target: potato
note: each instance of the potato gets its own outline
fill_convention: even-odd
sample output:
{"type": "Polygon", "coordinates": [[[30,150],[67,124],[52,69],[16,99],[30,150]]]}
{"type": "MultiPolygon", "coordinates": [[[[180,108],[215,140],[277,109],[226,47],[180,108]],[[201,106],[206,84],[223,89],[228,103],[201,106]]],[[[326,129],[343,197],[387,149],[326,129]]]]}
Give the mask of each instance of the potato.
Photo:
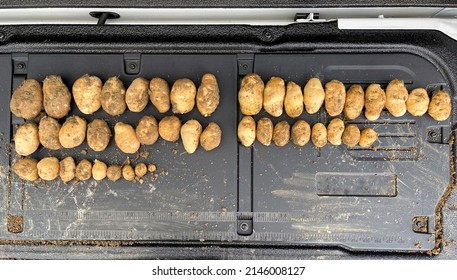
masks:
{"type": "Polygon", "coordinates": [[[158,78],[153,78],[150,83],[149,87],[150,91],[150,99],[152,103],[157,109],[160,113],[164,113],[168,111],[170,108],[170,89],[168,84],[164,79],[158,78]]]}
{"type": "Polygon", "coordinates": [[[216,123],[212,122],[211,121],[203,131],[200,137],[200,144],[203,148],[204,150],[209,151],[210,151],[216,148],[220,145],[222,137],[222,132],[220,128],[216,123]]]}
{"type": "Polygon", "coordinates": [[[144,176],[147,172],[148,171],[147,168],[146,164],[142,163],[138,163],[135,167],[135,173],[136,177],[140,178],[144,176]]]}
{"type": "Polygon", "coordinates": [[[107,166],[104,162],[97,160],[95,160],[91,170],[92,172],[92,176],[96,181],[103,180],[107,175],[107,166]]]}
{"type": "Polygon", "coordinates": [[[78,146],[83,143],[86,136],[86,131],[87,125],[86,121],[82,118],[78,116],[72,116],[67,118],[61,128],[59,132],[59,140],[61,145],[65,148],[73,148],[78,146]]]}
{"type": "Polygon", "coordinates": [[[379,84],[372,84],[367,87],[365,94],[365,116],[367,120],[372,121],[376,120],[380,117],[381,113],[384,108],[386,99],[386,95],[384,91],[379,84]]]}
{"type": "Polygon", "coordinates": [[[149,164],[148,167],[148,171],[151,172],[151,173],[156,171],[157,169],[156,165],[154,164],[149,164]]]}
{"type": "Polygon", "coordinates": [[[385,106],[388,111],[395,117],[399,117],[403,116],[406,112],[406,101],[408,97],[408,91],[405,86],[403,80],[394,79],[387,85],[386,92],[386,101],[385,106]]]}
{"type": "Polygon", "coordinates": [[[364,128],[360,133],[360,137],[359,144],[361,147],[368,148],[372,146],[374,142],[378,139],[378,135],[374,129],[370,128],[364,128]]]}
{"type": "Polygon", "coordinates": [[[238,99],[240,106],[240,110],[243,115],[254,115],[258,114],[261,110],[263,105],[263,101],[264,83],[259,75],[253,73],[248,74],[242,79],[240,89],[238,93],[238,99]]]}
{"type": "Polygon", "coordinates": [[[272,121],[268,118],[263,117],[265,118],[260,118],[257,123],[256,136],[257,140],[262,144],[266,146],[270,145],[273,138],[273,133],[274,127],[272,121]]]}
{"type": "Polygon", "coordinates": [[[114,137],[116,145],[117,145],[122,152],[130,154],[136,153],[140,147],[140,143],[136,135],[135,131],[131,125],[120,122],[117,122],[114,128],[114,132],[115,136],[114,137]]]}
{"type": "Polygon", "coordinates": [[[190,154],[194,153],[198,147],[199,143],[199,141],[202,131],[202,127],[198,121],[194,120],[190,120],[183,124],[180,131],[180,135],[184,146],[184,149],[190,154]]]}
{"type": "Polygon", "coordinates": [[[311,133],[311,138],[312,142],[316,147],[320,148],[324,147],[327,143],[327,130],[325,126],[321,123],[315,123],[317,124],[313,125],[311,133]]]}
{"type": "Polygon", "coordinates": [[[67,86],[63,82],[61,76],[55,75],[50,75],[45,78],[43,82],[43,104],[45,111],[47,115],[54,118],[59,119],[67,115],[71,108],[70,106],[71,102],[71,94],[67,86]]]}
{"type": "Polygon", "coordinates": [[[10,109],[13,114],[17,117],[22,118],[29,120],[35,118],[41,112],[43,105],[43,99],[42,88],[39,82],[33,79],[27,79],[17,88],[13,92],[10,102],[10,109]]]}
{"type": "Polygon", "coordinates": [[[244,116],[240,122],[238,126],[238,130],[237,132],[238,138],[242,145],[246,147],[247,147],[251,146],[254,142],[256,137],[256,124],[254,119],[250,116],[244,116]]]}
{"type": "Polygon", "coordinates": [[[49,181],[55,179],[59,176],[60,168],[59,160],[57,158],[53,157],[45,157],[38,162],[37,165],[38,174],[41,179],[49,181]]]}
{"type": "Polygon", "coordinates": [[[114,182],[118,180],[122,177],[122,170],[121,166],[117,165],[112,165],[107,168],[107,178],[112,181],[114,182]]]}
{"type": "Polygon", "coordinates": [[[178,117],[174,116],[167,116],[162,119],[159,123],[159,134],[164,140],[172,142],[179,140],[181,127],[181,122],[178,117]]]}
{"type": "Polygon", "coordinates": [[[94,113],[100,109],[101,105],[101,101],[100,101],[102,89],[102,81],[97,77],[86,74],[78,79],[74,83],[72,89],[73,97],[78,108],[82,113],[86,114],[90,114],[94,113]]]}
{"type": "Polygon", "coordinates": [[[451,99],[449,95],[446,91],[440,90],[438,90],[433,93],[430,103],[428,107],[428,113],[434,120],[439,121],[443,121],[449,118],[451,111],[451,99]]]}
{"type": "Polygon", "coordinates": [[[194,83],[190,80],[186,78],[182,78],[175,81],[172,87],[170,94],[170,99],[172,107],[172,112],[176,114],[184,114],[190,112],[194,108],[196,95],[196,88],[194,83]]]}
{"type": "Polygon", "coordinates": [[[297,120],[292,127],[291,132],[291,138],[293,143],[298,146],[303,146],[307,144],[309,142],[311,134],[311,130],[310,126],[306,121],[302,120],[297,120]]]}
{"type": "Polygon", "coordinates": [[[75,176],[78,180],[83,181],[90,179],[92,174],[92,163],[86,159],[84,159],[78,163],[76,167],[75,176]]]}
{"type": "Polygon", "coordinates": [[[263,107],[266,112],[275,117],[282,116],[285,97],[286,88],[285,87],[285,83],[283,79],[278,77],[271,77],[265,86],[263,96],[263,107]]]}
{"type": "Polygon", "coordinates": [[[333,80],[325,84],[325,107],[328,115],[333,117],[338,115],[342,113],[344,108],[346,97],[346,92],[344,84],[337,80],[333,80]]]}
{"type": "Polygon", "coordinates": [[[18,155],[27,156],[35,152],[38,148],[40,144],[38,127],[34,123],[26,122],[18,127],[15,136],[14,134],[15,149],[18,155]]]}
{"type": "Polygon", "coordinates": [[[406,101],[406,108],[409,113],[414,116],[421,116],[425,114],[427,112],[430,101],[430,99],[426,90],[422,88],[416,88],[409,93],[408,98],[406,101]]]}
{"type": "Polygon", "coordinates": [[[360,131],[356,124],[349,124],[345,129],[342,136],[342,141],[347,147],[352,148],[356,146],[359,143],[360,139],[360,131]]]}
{"type": "Polygon", "coordinates": [[[311,78],[307,83],[304,88],[304,103],[307,113],[312,114],[318,112],[322,105],[324,101],[325,97],[325,92],[322,85],[321,81],[317,78],[311,78]]]}
{"type": "Polygon", "coordinates": [[[60,161],[60,172],[59,170],[61,180],[65,183],[66,183],[74,179],[76,171],[76,165],[74,159],[71,157],[66,157],[66,158],[60,161]]]}
{"type": "Polygon", "coordinates": [[[131,84],[128,88],[125,94],[125,101],[127,106],[130,111],[135,112],[141,112],[146,106],[149,100],[150,91],[149,88],[149,81],[142,77],[137,77],[131,84]]]}
{"type": "Polygon", "coordinates": [[[329,142],[333,145],[341,145],[342,141],[342,137],[345,127],[345,125],[343,121],[339,118],[336,118],[332,119],[327,127],[327,136],[328,142],[329,142]]]}
{"type": "Polygon", "coordinates": [[[198,89],[196,97],[196,102],[197,108],[201,114],[205,117],[209,116],[214,113],[218,106],[220,101],[219,89],[216,77],[212,73],[207,73],[203,75],[201,84],[198,89]]]}
{"type": "Polygon", "coordinates": [[[51,117],[44,117],[40,120],[38,129],[39,135],[39,140],[42,145],[46,148],[52,150],[58,150],[63,148],[59,140],[59,133],[61,126],[57,120],[51,117]]]}
{"type": "Polygon", "coordinates": [[[289,141],[290,139],[290,126],[287,121],[281,121],[275,125],[273,132],[273,140],[276,146],[281,147],[285,146],[289,141]]]}
{"type": "Polygon", "coordinates": [[[136,135],[141,144],[146,145],[153,145],[157,140],[159,136],[158,125],[158,123],[156,119],[152,116],[143,116],[140,120],[135,130],[136,135]]]}
{"type": "Polygon", "coordinates": [[[295,83],[291,81],[287,83],[287,88],[285,97],[284,102],[284,106],[286,114],[290,117],[293,118],[299,117],[303,112],[304,107],[303,96],[301,89],[301,87],[295,83]]]}
{"type": "Polygon", "coordinates": [[[87,142],[89,147],[96,152],[100,152],[104,151],[109,144],[111,136],[111,131],[106,121],[99,119],[95,119],[90,123],[88,124],[87,129],[87,142]]]}
{"type": "Polygon", "coordinates": [[[38,179],[39,178],[38,173],[37,164],[39,162],[35,159],[29,158],[22,158],[24,159],[20,159],[13,164],[12,168],[13,172],[23,180],[30,181],[34,181],[38,179]]]}
{"type": "Polygon", "coordinates": [[[130,165],[124,165],[122,169],[122,176],[123,176],[125,180],[129,181],[133,181],[135,178],[135,173],[133,167],[130,165]]]}
{"type": "Polygon", "coordinates": [[[126,110],[126,106],[125,97],[126,91],[122,81],[117,77],[115,76],[108,79],[103,86],[100,98],[101,105],[105,112],[112,116],[117,116],[122,114],[126,110]]]}
{"type": "Polygon", "coordinates": [[[348,91],[347,91],[345,104],[344,109],[344,115],[346,119],[353,120],[360,116],[361,113],[364,107],[364,100],[365,96],[363,88],[359,85],[355,84],[350,87],[348,91]]]}

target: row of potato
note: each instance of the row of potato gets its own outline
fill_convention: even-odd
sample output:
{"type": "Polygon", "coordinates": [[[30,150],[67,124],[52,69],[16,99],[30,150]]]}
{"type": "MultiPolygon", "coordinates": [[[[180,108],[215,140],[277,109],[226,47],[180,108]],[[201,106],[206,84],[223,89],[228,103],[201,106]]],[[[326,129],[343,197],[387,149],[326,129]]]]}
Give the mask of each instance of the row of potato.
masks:
{"type": "Polygon", "coordinates": [[[449,94],[441,89],[433,92],[431,100],[425,88],[415,88],[409,94],[403,80],[393,79],[384,90],[380,84],[373,83],[364,90],[361,85],[354,84],[346,91],[345,85],[337,80],[331,80],[323,86],[321,81],[317,78],[312,78],[307,82],[302,91],[301,87],[290,80],[286,87],[284,79],[272,76],[265,86],[261,77],[257,74],[252,73],[245,76],[242,80],[238,96],[241,113],[250,116],[258,114],[262,108],[271,116],[278,117],[282,115],[284,110],[289,117],[294,118],[299,117],[305,108],[307,113],[312,114],[317,113],[324,104],[327,115],[334,117],[343,114],[346,119],[353,120],[360,116],[365,107],[365,118],[371,121],[376,120],[380,117],[382,111],[385,107],[393,117],[401,117],[407,112],[414,116],[421,116],[427,113],[436,121],[443,121],[450,117],[451,109],[451,100],[449,94]]]}
{"type": "Polygon", "coordinates": [[[333,145],[338,145],[345,144],[347,147],[352,148],[358,145],[364,148],[370,148],[378,138],[378,135],[374,129],[370,128],[364,128],[360,130],[357,125],[353,124],[345,125],[344,121],[339,118],[335,118],[330,121],[327,127],[321,123],[314,124],[312,128],[305,120],[297,120],[291,128],[287,121],[280,121],[275,126],[269,118],[261,118],[256,122],[252,116],[244,116],[240,122],[238,128],[238,138],[242,145],[248,147],[252,145],[256,139],[259,143],[270,147],[272,140],[276,146],[281,147],[285,146],[290,140],[297,146],[304,146],[311,140],[315,147],[321,148],[325,146],[328,142],[333,145]]]}

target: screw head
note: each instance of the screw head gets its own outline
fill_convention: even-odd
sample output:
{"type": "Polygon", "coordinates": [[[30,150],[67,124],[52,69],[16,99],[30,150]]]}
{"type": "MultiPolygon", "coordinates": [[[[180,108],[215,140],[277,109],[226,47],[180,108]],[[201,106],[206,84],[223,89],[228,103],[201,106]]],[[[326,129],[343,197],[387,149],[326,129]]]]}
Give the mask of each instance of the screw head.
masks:
{"type": "Polygon", "coordinates": [[[243,70],[247,70],[248,69],[248,65],[247,64],[243,64],[242,67],[243,70]]]}
{"type": "Polygon", "coordinates": [[[240,224],[240,229],[243,231],[248,231],[249,229],[249,224],[245,222],[244,222],[240,224]]]}
{"type": "Polygon", "coordinates": [[[24,70],[26,68],[26,64],[22,62],[21,62],[17,64],[17,68],[21,70],[24,70]]]}
{"type": "Polygon", "coordinates": [[[130,62],[129,67],[131,70],[135,70],[137,67],[136,63],[131,63],[130,62]]]}
{"type": "Polygon", "coordinates": [[[269,30],[265,30],[263,33],[263,35],[264,39],[268,41],[272,40],[273,36],[273,33],[269,30]]]}
{"type": "Polygon", "coordinates": [[[429,137],[433,138],[437,137],[437,132],[433,131],[430,131],[429,133],[429,137]]]}
{"type": "Polygon", "coordinates": [[[5,33],[1,32],[0,33],[0,40],[1,40],[5,39],[6,35],[5,37],[5,33]]]}

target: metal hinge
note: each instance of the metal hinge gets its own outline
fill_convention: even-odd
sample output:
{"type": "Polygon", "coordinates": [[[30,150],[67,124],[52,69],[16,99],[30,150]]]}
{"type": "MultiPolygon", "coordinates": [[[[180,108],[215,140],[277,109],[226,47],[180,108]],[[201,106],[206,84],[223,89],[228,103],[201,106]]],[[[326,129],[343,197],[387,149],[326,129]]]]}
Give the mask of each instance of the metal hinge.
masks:
{"type": "Polygon", "coordinates": [[[317,23],[333,21],[334,20],[321,19],[319,15],[319,13],[309,12],[311,13],[297,13],[294,18],[294,21],[298,23],[317,23]]]}

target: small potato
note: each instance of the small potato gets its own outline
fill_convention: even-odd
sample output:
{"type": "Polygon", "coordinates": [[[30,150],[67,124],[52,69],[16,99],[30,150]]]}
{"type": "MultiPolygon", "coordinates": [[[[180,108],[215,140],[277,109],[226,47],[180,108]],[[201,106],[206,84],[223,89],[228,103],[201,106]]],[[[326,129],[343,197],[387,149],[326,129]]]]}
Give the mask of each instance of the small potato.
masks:
{"type": "Polygon", "coordinates": [[[346,92],[344,84],[337,80],[333,80],[325,84],[325,107],[328,114],[333,117],[338,115],[342,113],[344,108],[346,97],[346,92]]]}
{"type": "Polygon", "coordinates": [[[19,126],[14,136],[15,148],[18,155],[27,156],[35,152],[38,148],[40,144],[38,127],[33,123],[27,122],[19,126]]]}
{"type": "Polygon", "coordinates": [[[91,178],[92,172],[92,163],[86,159],[83,159],[82,161],[78,163],[76,167],[75,176],[78,180],[83,181],[88,180],[91,178]]]}
{"type": "Polygon", "coordinates": [[[275,125],[273,133],[273,140],[276,146],[281,147],[285,146],[289,141],[290,139],[290,126],[287,121],[281,121],[275,125]]]}
{"type": "Polygon", "coordinates": [[[302,91],[300,86],[295,83],[291,81],[287,83],[287,88],[285,97],[284,102],[284,106],[286,114],[290,117],[293,118],[299,117],[303,112],[304,107],[303,96],[302,91]]]}
{"type": "Polygon", "coordinates": [[[33,79],[27,79],[17,88],[13,92],[10,102],[10,109],[13,114],[17,117],[22,118],[29,120],[35,118],[41,112],[43,105],[43,99],[42,88],[39,82],[33,79]]]}
{"type": "Polygon", "coordinates": [[[408,98],[406,101],[406,108],[409,113],[414,116],[421,116],[425,114],[427,112],[430,101],[430,99],[426,90],[422,88],[416,88],[409,93],[408,98]]]}
{"type": "Polygon", "coordinates": [[[346,127],[342,136],[342,141],[347,147],[352,148],[356,146],[359,143],[360,139],[360,131],[356,124],[351,124],[347,126],[346,127]]]}
{"type": "Polygon", "coordinates": [[[359,145],[364,148],[368,148],[371,147],[378,138],[378,135],[374,129],[370,128],[364,128],[360,133],[360,138],[359,145]]]}
{"type": "Polygon", "coordinates": [[[183,78],[184,79],[179,79],[175,81],[172,87],[170,94],[170,99],[172,107],[172,112],[176,114],[184,114],[190,112],[194,108],[195,104],[196,93],[197,93],[195,84],[189,79],[183,78]]]}
{"type": "Polygon", "coordinates": [[[99,119],[95,119],[90,123],[88,124],[87,129],[87,142],[89,147],[96,152],[100,152],[104,151],[109,144],[111,136],[111,131],[106,121],[99,119]]]}
{"type": "Polygon", "coordinates": [[[107,175],[107,166],[104,162],[97,160],[95,160],[93,165],[92,168],[92,176],[96,181],[103,180],[107,175]]]}
{"type": "Polygon", "coordinates": [[[181,122],[178,117],[174,116],[167,116],[162,119],[159,123],[159,134],[164,140],[172,142],[179,140],[181,127],[181,122]]]}
{"type": "Polygon", "coordinates": [[[124,165],[122,169],[122,175],[125,180],[129,181],[133,181],[135,178],[135,173],[133,167],[130,165],[124,165]]]}
{"type": "Polygon", "coordinates": [[[305,121],[303,120],[299,120],[293,124],[291,131],[291,138],[293,143],[298,146],[303,146],[307,144],[309,142],[311,134],[311,129],[310,125],[305,121]]]}
{"type": "Polygon", "coordinates": [[[55,75],[50,75],[45,78],[43,82],[43,105],[47,115],[54,118],[59,119],[67,115],[71,108],[70,106],[72,97],[70,92],[68,88],[64,83],[61,76],[55,75]]]}
{"type": "Polygon", "coordinates": [[[325,126],[321,123],[315,123],[317,124],[313,125],[311,133],[311,138],[312,142],[316,147],[320,148],[324,147],[327,143],[327,130],[325,126]]]}
{"type": "Polygon", "coordinates": [[[342,137],[345,127],[345,125],[343,121],[339,118],[335,118],[333,119],[332,119],[327,127],[327,137],[329,142],[333,145],[341,145],[342,141],[342,137]]]}
{"type": "Polygon", "coordinates": [[[272,122],[269,118],[263,118],[259,119],[257,123],[256,136],[257,140],[262,144],[266,146],[270,145],[273,138],[273,134],[274,126],[272,122]]]}
{"type": "Polygon", "coordinates": [[[166,113],[170,108],[170,89],[168,84],[164,79],[160,78],[153,78],[150,83],[149,87],[150,91],[150,99],[152,103],[157,109],[160,113],[166,113]]]}
{"type": "Polygon", "coordinates": [[[408,91],[405,86],[403,80],[394,79],[387,85],[386,92],[386,101],[385,106],[388,111],[395,117],[399,117],[403,116],[406,112],[406,101],[408,97],[408,91]]]}
{"type": "Polygon", "coordinates": [[[67,118],[61,128],[59,132],[59,140],[61,145],[65,148],[73,148],[78,146],[83,143],[86,136],[87,123],[84,119],[78,116],[72,116],[67,118]]]}
{"type": "Polygon", "coordinates": [[[66,158],[60,161],[60,172],[59,170],[61,180],[65,183],[69,182],[75,178],[76,170],[76,165],[74,159],[71,157],[66,157],[66,158]]]}
{"type": "Polygon", "coordinates": [[[37,165],[38,174],[41,179],[49,181],[55,179],[59,176],[60,168],[59,160],[57,158],[53,157],[45,157],[38,162],[37,165]]]}
{"type": "Polygon", "coordinates": [[[238,126],[238,130],[237,132],[238,138],[242,145],[246,147],[247,147],[251,146],[254,142],[256,138],[256,124],[254,119],[250,116],[244,116],[240,122],[238,126]]]}
{"type": "Polygon", "coordinates": [[[285,93],[286,89],[285,87],[285,83],[283,79],[278,77],[271,77],[265,86],[263,96],[263,107],[266,112],[275,117],[282,116],[285,97],[285,93]]]}
{"type": "Polygon", "coordinates": [[[222,137],[222,131],[219,126],[215,123],[214,122],[210,122],[206,128],[203,131],[200,137],[200,144],[206,151],[210,151],[216,148],[220,145],[222,137]]]}
{"type": "Polygon", "coordinates": [[[153,145],[157,140],[159,136],[158,125],[158,123],[154,116],[143,116],[140,120],[135,130],[136,135],[141,144],[146,145],[153,145]]]}
{"type": "Polygon", "coordinates": [[[125,95],[125,101],[128,108],[131,112],[141,112],[146,106],[149,100],[150,91],[149,88],[149,81],[142,77],[137,77],[131,84],[128,88],[125,95]]]}
{"type": "Polygon", "coordinates": [[[359,85],[355,84],[351,86],[347,92],[345,104],[344,109],[344,114],[347,119],[352,120],[353,120],[360,116],[364,107],[364,100],[365,96],[363,88],[359,85]]]}
{"type": "Polygon", "coordinates": [[[135,131],[131,125],[120,122],[117,122],[114,128],[114,132],[115,136],[114,137],[116,145],[117,145],[122,152],[130,154],[136,153],[140,147],[140,143],[136,135],[135,131]]]}
{"type": "Polygon", "coordinates": [[[101,101],[100,101],[103,84],[100,78],[86,74],[75,81],[72,88],[73,97],[78,108],[82,113],[86,114],[90,114],[94,113],[100,109],[101,105],[101,101]]]}
{"type": "Polygon", "coordinates": [[[52,150],[58,150],[63,148],[59,140],[59,133],[61,126],[57,120],[51,117],[45,117],[40,120],[38,129],[39,133],[39,140],[42,145],[46,148],[52,150]]]}
{"type": "Polygon", "coordinates": [[[151,173],[156,171],[157,169],[156,165],[154,164],[149,164],[148,167],[148,171],[151,172],[151,173]]]}
{"type": "Polygon", "coordinates": [[[190,154],[194,153],[198,147],[199,143],[199,141],[202,131],[202,127],[198,121],[194,120],[190,120],[183,124],[180,131],[181,138],[184,146],[185,151],[190,154]]]}
{"type": "Polygon", "coordinates": [[[318,112],[324,102],[325,96],[325,92],[321,82],[318,78],[311,78],[307,83],[304,88],[304,103],[307,113],[312,114],[318,112]]]}
{"type": "Polygon", "coordinates": [[[144,174],[145,176],[148,170],[146,164],[142,163],[140,163],[135,166],[135,173],[136,177],[140,178],[144,176],[144,174]]]}
{"type": "Polygon", "coordinates": [[[428,113],[434,120],[439,121],[443,121],[449,118],[451,111],[451,99],[449,95],[446,91],[438,90],[433,93],[430,103],[428,107],[428,113]]]}
{"type": "Polygon", "coordinates": [[[24,159],[20,159],[13,164],[12,168],[13,172],[23,180],[30,181],[34,181],[38,179],[39,178],[38,173],[37,164],[39,162],[35,159],[29,158],[22,158],[24,159]]]}
{"type": "Polygon", "coordinates": [[[254,73],[248,74],[242,79],[240,89],[238,93],[238,99],[240,106],[240,110],[243,115],[256,115],[261,111],[263,103],[264,82],[262,80],[260,76],[254,73]]]}
{"type": "Polygon", "coordinates": [[[125,112],[127,105],[126,107],[125,97],[126,91],[122,81],[117,77],[115,76],[108,79],[103,86],[100,98],[101,105],[105,112],[112,116],[116,116],[120,115],[125,112]]]}
{"type": "Polygon", "coordinates": [[[121,178],[122,176],[122,170],[121,166],[117,165],[112,165],[107,168],[107,178],[112,181],[115,182],[121,178]]]}
{"type": "Polygon", "coordinates": [[[381,113],[384,108],[386,100],[386,95],[384,91],[379,84],[372,84],[368,86],[365,92],[365,116],[367,120],[372,121],[376,120],[380,117],[381,113]]]}
{"type": "Polygon", "coordinates": [[[208,73],[203,75],[201,84],[198,89],[196,97],[196,104],[198,109],[201,114],[205,117],[209,116],[214,113],[218,106],[220,101],[219,89],[216,77],[212,74],[208,73]]]}

